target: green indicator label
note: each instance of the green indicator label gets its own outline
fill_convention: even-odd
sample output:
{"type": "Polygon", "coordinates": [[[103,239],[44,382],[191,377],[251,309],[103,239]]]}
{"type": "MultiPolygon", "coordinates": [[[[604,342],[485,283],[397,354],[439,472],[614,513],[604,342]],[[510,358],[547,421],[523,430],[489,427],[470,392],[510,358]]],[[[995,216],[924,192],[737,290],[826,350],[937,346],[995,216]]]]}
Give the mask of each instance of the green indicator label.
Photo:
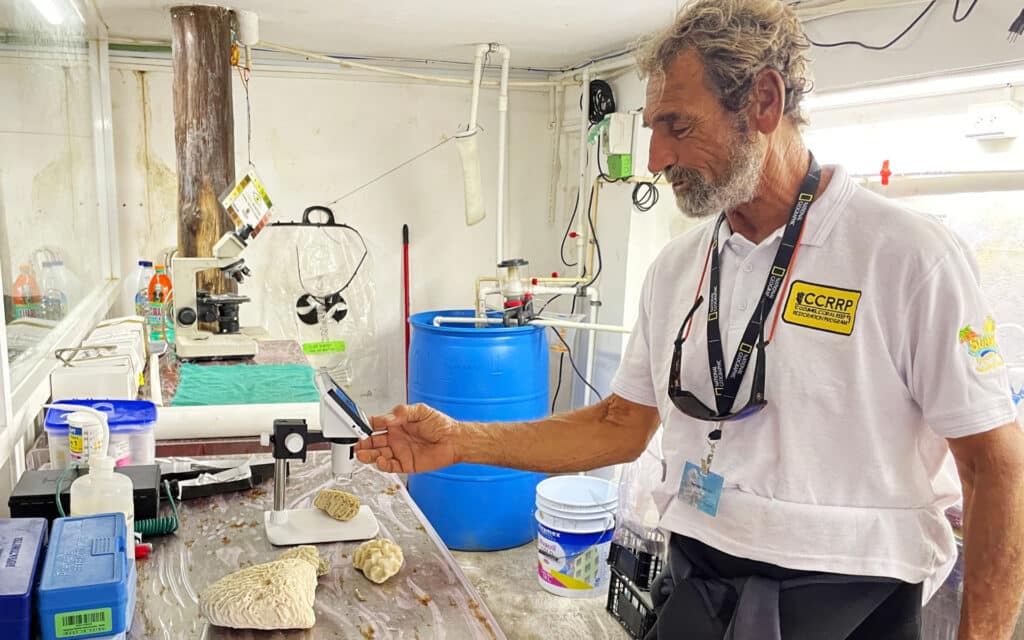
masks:
{"type": "Polygon", "coordinates": [[[68,638],[99,633],[108,633],[113,631],[112,609],[106,608],[64,613],[55,615],[56,638],[68,638]]]}
{"type": "Polygon", "coordinates": [[[308,355],[313,354],[322,354],[329,353],[344,352],[347,344],[343,341],[329,341],[327,342],[322,342],[306,343],[302,345],[304,353],[308,355]]]}

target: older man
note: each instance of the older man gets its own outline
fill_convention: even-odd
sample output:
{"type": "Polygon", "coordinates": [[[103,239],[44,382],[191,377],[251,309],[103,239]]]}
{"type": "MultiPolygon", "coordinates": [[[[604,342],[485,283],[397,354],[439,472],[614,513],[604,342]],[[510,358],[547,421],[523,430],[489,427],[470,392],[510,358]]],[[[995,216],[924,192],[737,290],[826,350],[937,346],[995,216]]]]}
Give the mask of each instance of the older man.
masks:
{"type": "Polygon", "coordinates": [[[399,407],[373,424],[385,433],[359,446],[358,458],[388,471],[421,472],[463,461],[553,472],[579,471],[634,460],[662,423],[667,474],[656,495],[665,529],[671,531],[669,570],[654,590],[659,609],[657,639],[919,639],[921,604],[949,572],[957,551],[943,510],[959,497],[955,476],[944,471],[952,451],[965,496],[966,562],[960,639],[996,640],[1010,637],[1024,585],[1024,435],[1015,420],[1006,374],[971,256],[944,227],[859,188],[839,166],[820,167],[802,142],[800,101],[808,87],[806,41],[794,13],[777,0],[699,0],[689,5],[668,30],[650,40],[639,60],[648,81],[645,123],[653,130],[648,168],[669,178],[683,212],[710,222],[671,243],[650,267],[642,293],[640,314],[609,397],[597,405],[537,422],[495,425],[459,423],[425,406],[399,407]]]}

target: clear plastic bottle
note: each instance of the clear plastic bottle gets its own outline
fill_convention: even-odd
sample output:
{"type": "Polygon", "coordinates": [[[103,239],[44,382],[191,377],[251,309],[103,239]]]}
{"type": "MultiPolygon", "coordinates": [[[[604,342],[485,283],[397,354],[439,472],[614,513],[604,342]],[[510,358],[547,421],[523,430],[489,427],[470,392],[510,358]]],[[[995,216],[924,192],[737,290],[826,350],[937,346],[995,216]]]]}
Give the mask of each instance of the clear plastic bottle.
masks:
{"type": "Polygon", "coordinates": [[[128,558],[134,558],[134,496],[132,480],[126,475],[114,472],[115,461],[107,455],[90,457],[89,464],[89,473],[76,479],[70,488],[70,500],[71,516],[82,516],[118,512],[124,513],[128,532],[128,558]]]}
{"type": "Polygon", "coordinates": [[[65,290],[65,285],[61,277],[62,264],[55,261],[43,262],[41,282],[42,287],[41,308],[41,314],[44,319],[57,321],[61,320],[66,316],[68,309],[68,296],[65,290]]]}
{"type": "Polygon", "coordinates": [[[145,260],[139,260],[134,281],[129,283],[135,287],[127,293],[134,304],[134,311],[135,315],[148,318],[149,304],[148,292],[149,284],[155,272],[151,261],[145,260]]]}

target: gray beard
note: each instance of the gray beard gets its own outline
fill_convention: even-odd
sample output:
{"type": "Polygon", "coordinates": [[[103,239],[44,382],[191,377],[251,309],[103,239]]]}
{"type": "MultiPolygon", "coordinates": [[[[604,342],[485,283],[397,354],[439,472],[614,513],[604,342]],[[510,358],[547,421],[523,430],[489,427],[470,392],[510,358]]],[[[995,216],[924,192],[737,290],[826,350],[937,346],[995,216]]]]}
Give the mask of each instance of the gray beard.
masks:
{"type": "Polygon", "coordinates": [[[686,185],[685,191],[675,193],[677,206],[684,215],[693,218],[705,218],[730,211],[752,200],[756,194],[760,180],[762,156],[760,146],[755,140],[745,140],[743,134],[737,134],[734,149],[725,179],[719,183],[709,183],[696,169],[673,167],[665,174],[671,183],[682,183],[686,185]]]}

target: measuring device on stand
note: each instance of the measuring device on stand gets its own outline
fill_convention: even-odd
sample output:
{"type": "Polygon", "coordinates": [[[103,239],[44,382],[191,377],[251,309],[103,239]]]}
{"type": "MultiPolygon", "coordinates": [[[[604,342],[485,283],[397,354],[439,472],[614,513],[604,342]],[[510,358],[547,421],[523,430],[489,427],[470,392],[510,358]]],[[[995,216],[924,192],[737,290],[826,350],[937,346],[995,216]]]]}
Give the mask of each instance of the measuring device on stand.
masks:
{"type": "Polygon", "coordinates": [[[354,446],[360,440],[371,436],[373,431],[366,416],[325,369],[317,373],[315,382],[320,392],[320,430],[311,430],[304,419],[279,419],[274,421],[273,432],[261,434],[261,445],[272,446],[275,461],[274,478],[274,510],[264,512],[264,522],[268,540],[272,545],[281,546],[370,539],[376,536],[380,526],[368,505],[361,505],[358,514],[350,521],[338,521],[317,508],[285,509],[288,460],[306,461],[309,444],[330,443],[333,476],[338,477],[351,476],[353,468],[354,446]]]}

